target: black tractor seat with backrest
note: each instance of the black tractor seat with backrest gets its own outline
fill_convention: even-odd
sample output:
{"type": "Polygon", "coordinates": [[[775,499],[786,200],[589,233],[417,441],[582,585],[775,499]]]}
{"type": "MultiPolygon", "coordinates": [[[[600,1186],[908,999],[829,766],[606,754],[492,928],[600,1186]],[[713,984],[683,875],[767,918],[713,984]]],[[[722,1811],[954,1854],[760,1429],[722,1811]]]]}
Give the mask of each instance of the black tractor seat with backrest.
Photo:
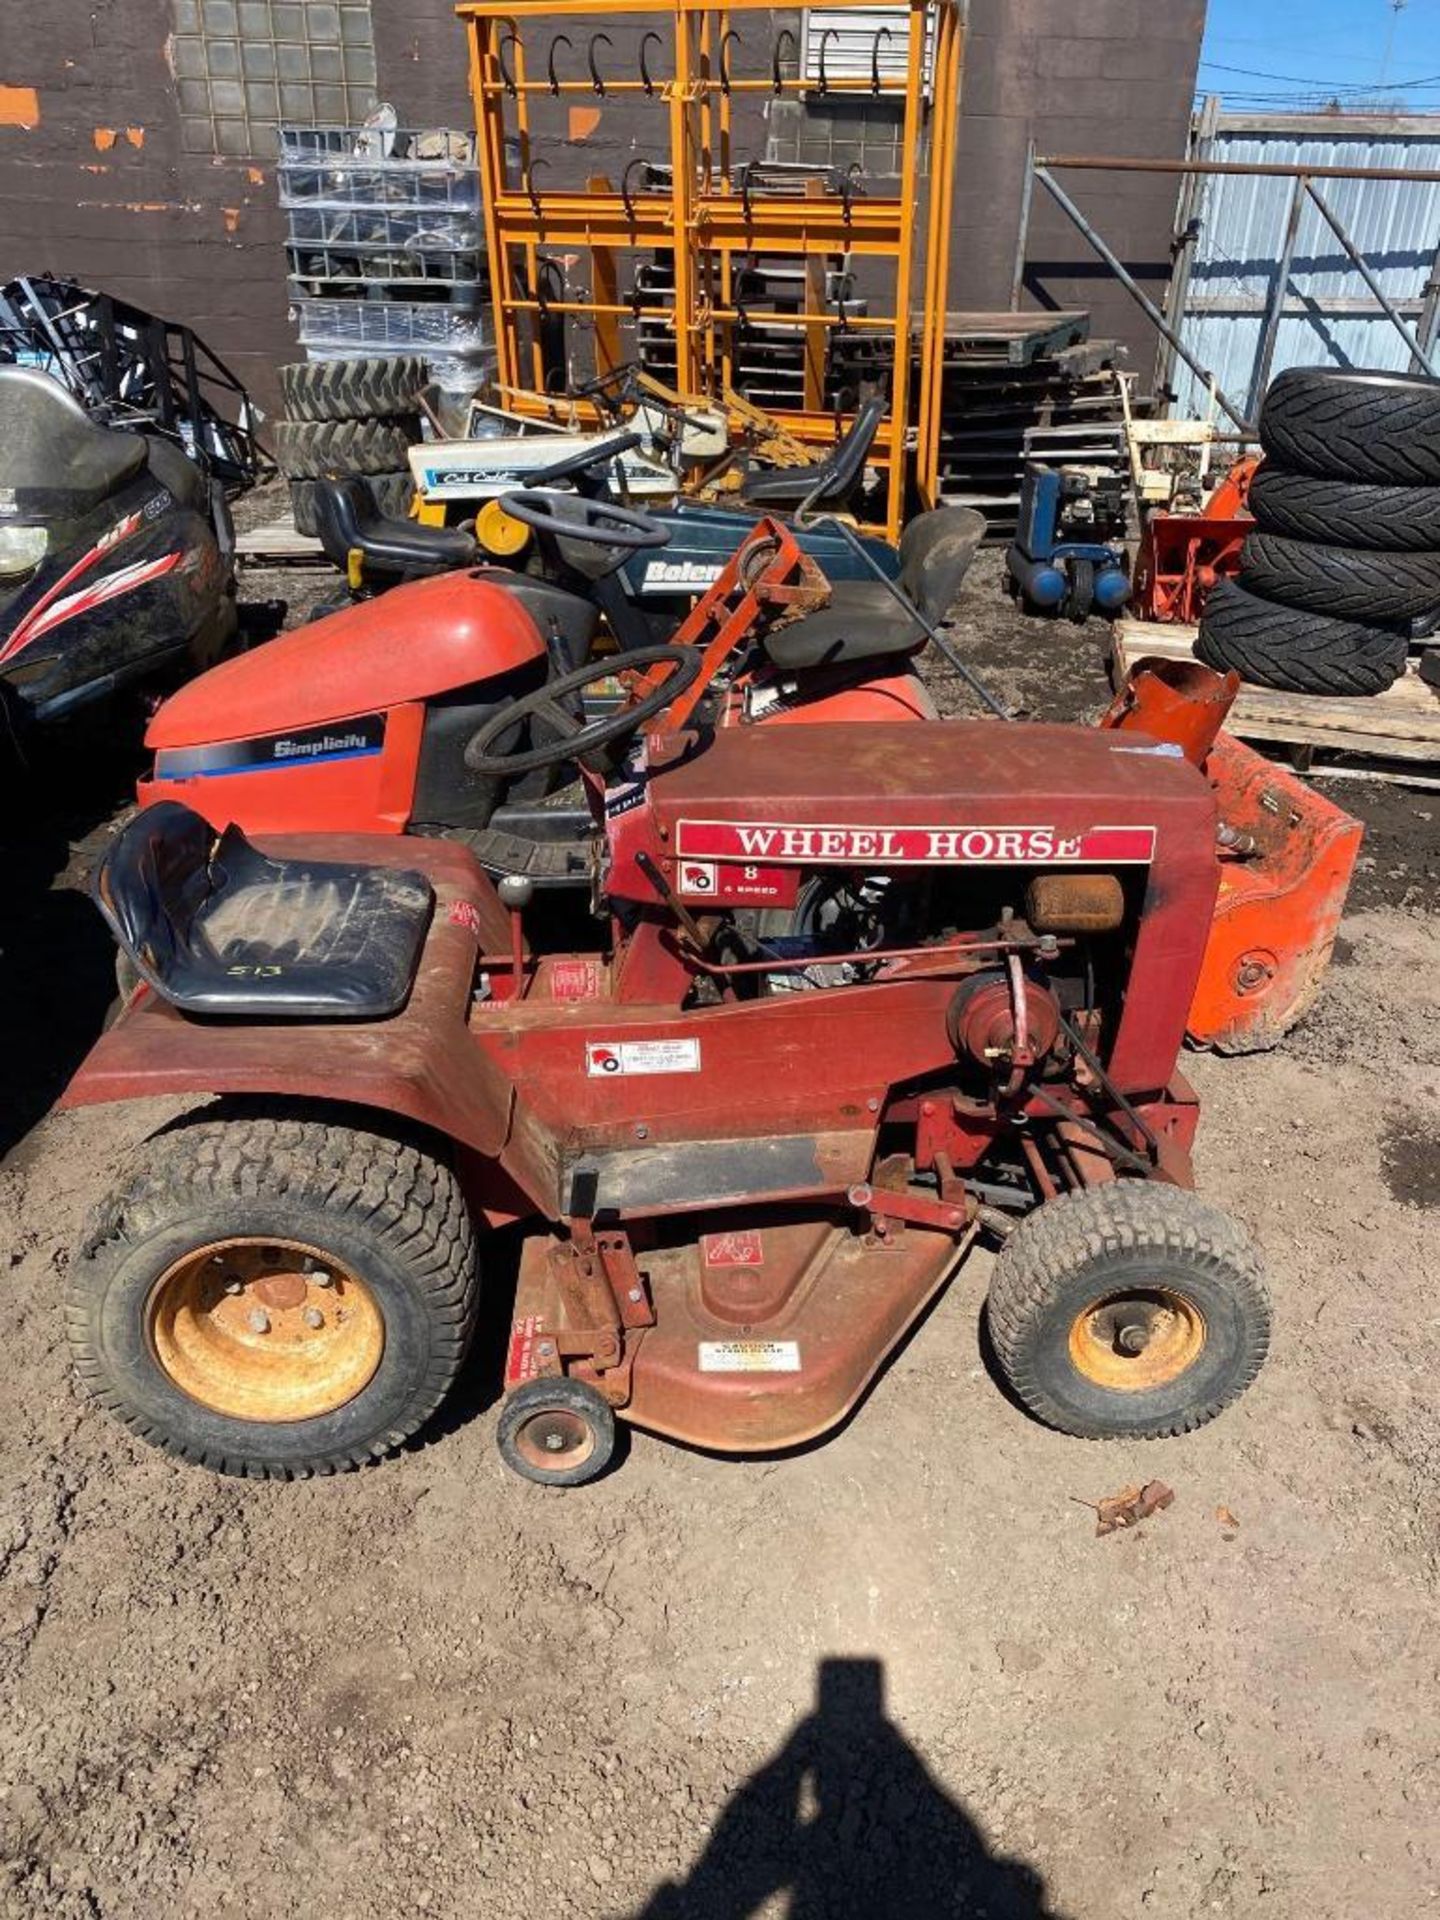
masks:
{"type": "Polygon", "coordinates": [[[96,875],[96,898],[116,938],[156,994],[190,1014],[296,1020],[379,1019],[399,1011],[408,998],[433,908],[433,890],[420,871],[268,857],[232,826],[218,837],[208,822],[183,804],[166,801],[142,810],[119,834],[96,875]]]}
{"type": "Polygon", "coordinates": [[[865,464],[886,410],[886,401],[874,397],[862,404],[846,434],[822,460],[794,467],[749,474],[741,486],[741,499],[748,505],[779,510],[794,509],[807,504],[816,510],[839,510],[848,505],[862,482],[865,464]]]}
{"type": "Polygon", "coordinates": [[[327,557],[342,573],[348,570],[350,551],[357,550],[364,556],[367,572],[412,577],[448,571],[474,563],[479,551],[473,536],[461,529],[429,526],[412,519],[385,515],[380,511],[369,483],[358,475],[319,481],[314,502],[318,534],[327,557]]]}
{"type": "MultiPolygon", "coordinates": [[[[764,643],[769,660],[780,669],[791,670],[915,652],[926,643],[927,633],[881,580],[837,582],[827,606],[769,634],[764,643]]],[[[895,585],[932,627],[946,618],[987,528],[984,516],[968,507],[939,508],[917,516],[906,529],[899,545],[900,569],[895,585]]]]}

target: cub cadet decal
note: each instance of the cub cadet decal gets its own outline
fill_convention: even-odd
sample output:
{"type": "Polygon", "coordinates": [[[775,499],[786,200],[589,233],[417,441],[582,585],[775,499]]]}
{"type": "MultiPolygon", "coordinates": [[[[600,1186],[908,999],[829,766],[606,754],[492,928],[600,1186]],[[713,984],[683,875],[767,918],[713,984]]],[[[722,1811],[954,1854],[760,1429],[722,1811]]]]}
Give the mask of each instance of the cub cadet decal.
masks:
{"type": "Polygon", "coordinates": [[[386,716],[372,713],[331,727],[324,726],[194,748],[163,750],[156,756],[155,780],[177,780],[218,776],[279,767],[312,766],[316,764],[379,755],[384,749],[386,716]]]}
{"type": "Polygon", "coordinates": [[[1010,864],[1055,863],[1146,864],[1154,858],[1155,828],[1147,826],[1095,826],[1071,837],[1048,825],[884,827],[821,824],[779,825],[755,822],[680,821],[677,826],[676,843],[678,855],[704,860],[778,863],[873,862],[883,865],[936,864],[1010,864]]]}

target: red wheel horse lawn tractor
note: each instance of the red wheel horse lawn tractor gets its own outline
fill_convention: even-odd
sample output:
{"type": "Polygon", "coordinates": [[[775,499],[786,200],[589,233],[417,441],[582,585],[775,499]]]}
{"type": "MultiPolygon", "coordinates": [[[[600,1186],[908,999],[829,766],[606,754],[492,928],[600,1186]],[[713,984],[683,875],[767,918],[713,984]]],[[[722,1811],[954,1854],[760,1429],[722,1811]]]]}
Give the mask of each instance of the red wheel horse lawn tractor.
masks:
{"type": "Polygon", "coordinates": [[[154,1136],[93,1219],[72,1271],[67,1321],[81,1377],[140,1436],[220,1470],[277,1477],[357,1466],[400,1445],[437,1408],[461,1365],[500,1228],[523,1235],[498,1439],[508,1464],[534,1481],[574,1485],[606,1466],[617,1418],[694,1445],[742,1453],[808,1442],[842,1421],[984,1231],[1001,1242],[986,1308],[997,1363],[1037,1417],[1078,1436],[1176,1434],[1206,1421],[1249,1385],[1266,1352],[1270,1314],[1255,1255],[1241,1229],[1190,1189],[1197,1100],[1175,1064],[1210,933],[1219,876],[1216,794],[1186,752],[1188,703],[1170,701],[1173,742],[1137,730],[1134,713],[1105,729],[978,722],[745,726],[746,689],[725,690],[719,715],[699,698],[720,652],[673,647],[648,660],[626,713],[577,719],[573,683],[538,687],[471,733],[463,759],[484,780],[578,759],[601,838],[595,885],[609,920],[591,951],[533,951],[529,877],[491,881],[463,842],[372,833],[247,839],[174,802],[145,808],[118,837],[97,879],[99,901],[143,981],[68,1088],[65,1104],[219,1095],[154,1136]]]}

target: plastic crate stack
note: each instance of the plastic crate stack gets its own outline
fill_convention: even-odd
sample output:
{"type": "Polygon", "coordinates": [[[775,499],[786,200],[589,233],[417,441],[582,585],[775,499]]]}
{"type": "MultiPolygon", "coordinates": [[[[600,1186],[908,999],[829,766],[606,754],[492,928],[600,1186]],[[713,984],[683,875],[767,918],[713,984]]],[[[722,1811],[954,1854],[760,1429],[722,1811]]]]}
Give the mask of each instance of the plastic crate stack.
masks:
{"type": "Polygon", "coordinates": [[[281,128],[278,175],[281,205],[286,217],[289,288],[301,346],[310,361],[403,354],[423,356],[438,384],[455,393],[470,393],[494,366],[485,311],[484,238],[472,136],[447,131],[368,127],[281,128]]]}

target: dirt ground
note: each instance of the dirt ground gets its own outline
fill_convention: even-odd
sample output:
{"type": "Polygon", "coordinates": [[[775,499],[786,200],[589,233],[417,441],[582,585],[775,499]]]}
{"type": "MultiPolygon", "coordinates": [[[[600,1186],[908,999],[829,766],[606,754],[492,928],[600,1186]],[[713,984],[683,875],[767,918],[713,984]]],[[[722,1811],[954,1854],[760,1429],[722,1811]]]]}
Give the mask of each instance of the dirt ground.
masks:
{"type": "MultiPolygon", "coordinates": [[[[608,1920],[944,1916],[997,1920],[1414,1915],[1440,1907],[1437,1579],[1440,1532],[1440,1331],[1432,1279],[1440,1173],[1440,944],[1436,932],[1436,794],[1357,784],[1329,789],[1370,823],[1365,861],[1323,1002],[1277,1054],[1188,1062],[1204,1096],[1202,1187],[1263,1240],[1277,1309],[1274,1356],[1245,1400],[1198,1435],[1162,1444],[1094,1446],[1045,1432],[1009,1403],[987,1371],[977,1329],[987,1261],[977,1254],[840,1434],[797,1456],[737,1464],[636,1436],[620,1469],[583,1491],[543,1491],[508,1475],[492,1443],[507,1248],[495,1247],[490,1318],[447,1416],[404,1456],[359,1475],[293,1486],[228,1482],[146,1450],[81,1400],[67,1367],[57,1292],[81,1220],[154,1114],[46,1111],[100,1023],[109,989],[108,943],[81,889],[132,770],[113,739],[58,749],[6,809],[0,1246],[7,1250],[0,1436],[0,1912],[58,1920],[596,1916],[608,1920]],[[1135,1531],[1098,1539],[1086,1502],[1155,1475],[1175,1488],[1175,1504],[1135,1531]]],[[[1014,698],[1042,717],[1093,711],[1104,697],[1100,633],[1018,619],[985,555],[966,593],[958,643],[1014,698]]]]}

